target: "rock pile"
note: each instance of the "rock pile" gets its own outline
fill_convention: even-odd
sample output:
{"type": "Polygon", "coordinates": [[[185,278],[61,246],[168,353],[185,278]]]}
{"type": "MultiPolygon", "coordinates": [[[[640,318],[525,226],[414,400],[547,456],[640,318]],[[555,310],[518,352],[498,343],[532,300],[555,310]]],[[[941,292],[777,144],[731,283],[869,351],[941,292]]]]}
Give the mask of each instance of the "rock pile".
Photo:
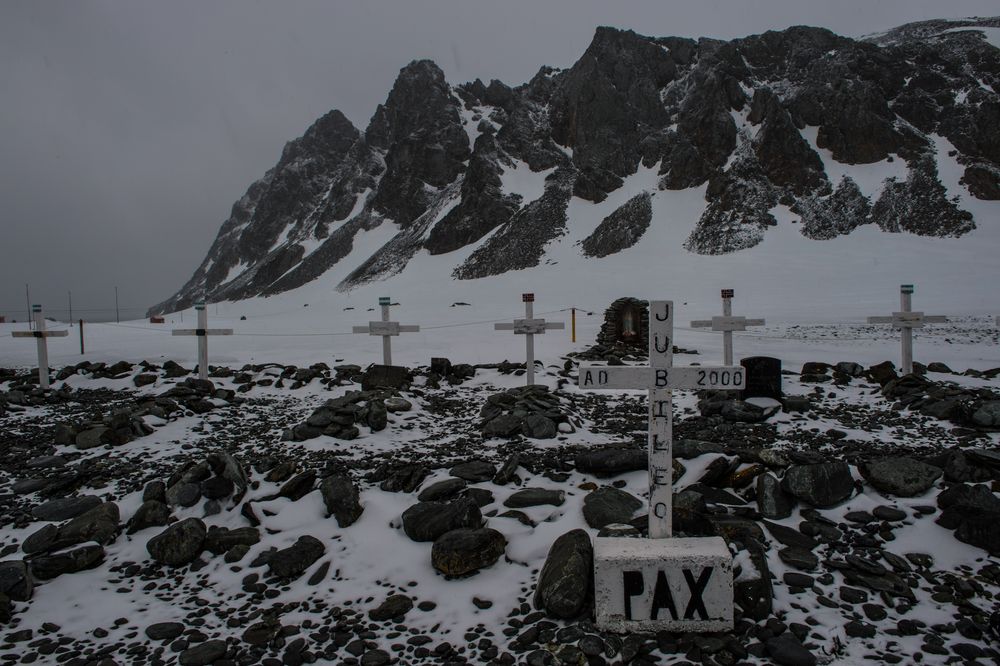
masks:
{"type": "Polygon", "coordinates": [[[328,400],[304,421],[285,432],[282,439],[294,441],[303,441],[324,435],[344,440],[352,440],[360,436],[361,432],[358,426],[366,427],[370,432],[379,432],[387,427],[389,413],[404,412],[412,409],[412,403],[401,397],[394,391],[375,390],[371,391],[349,391],[343,396],[328,400]]]}
{"type": "Polygon", "coordinates": [[[511,438],[520,435],[533,439],[552,439],[560,432],[575,433],[570,414],[563,406],[558,396],[542,385],[532,385],[507,390],[501,393],[490,395],[480,411],[481,422],[480,429],[486,438],[496,437],[511,438]]]}

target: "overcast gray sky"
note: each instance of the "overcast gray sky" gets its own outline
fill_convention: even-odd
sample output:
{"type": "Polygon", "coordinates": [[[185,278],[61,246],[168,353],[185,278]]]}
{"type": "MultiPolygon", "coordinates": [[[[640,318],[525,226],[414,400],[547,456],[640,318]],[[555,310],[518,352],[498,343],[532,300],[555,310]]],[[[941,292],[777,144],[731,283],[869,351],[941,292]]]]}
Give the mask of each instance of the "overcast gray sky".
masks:
{"type": "Polygon", "coordinates": [[[387,94],[399,69],[412,59],[429,58],[440,64],[451,83],[498,78],[511,85],[526,81],[543,65],[570,66],[585,49],[597,25],[612,25],[652,35],[731,38],[799,24],[819,25],[855,37],[918,19],[997,14],[996,0],[909,1],[899,0],[827,1],[802,0],[610,2],[606,0],[561,0],[274,2],[236,0],[104,1],[0,0],[0,313],[23,320],[26,282],[31,285],[31,299],[64,318],[71,289],[76,316],[93,317],[114,306],[114,287],[118,286],[123,313],[134,317],[181,286],[202,259],[235,200],[279,158],[282,146],[332,107],[342,110],[361,130],[387,94]]]}

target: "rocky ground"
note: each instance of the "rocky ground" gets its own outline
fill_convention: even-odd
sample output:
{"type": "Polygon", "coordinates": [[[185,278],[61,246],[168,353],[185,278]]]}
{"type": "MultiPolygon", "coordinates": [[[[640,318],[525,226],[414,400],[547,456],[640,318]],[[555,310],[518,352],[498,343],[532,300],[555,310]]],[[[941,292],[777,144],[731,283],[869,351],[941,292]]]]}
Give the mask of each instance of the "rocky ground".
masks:
{"type": "Polygon", "coordinates": [[[210,382],[199,381],[177,364],[85,364],[60,370],[51,392],[40,392],[27,371],[0,371],[0,663],[124,664],[477,663],[581,664],[622,663],[995,663],[1000,657],[1000,496],[1000,371],[958,373],[937,363],[900,378],[891,365],[815,364],[785,369],[783,401],[737,401],[733,395],[677,393],[675,421],[675,529],[682,535],[722,535],[736,562],[736,626],[728,635],[611,635],[593,627],[589,537],[602,534],[643,536],[645,529],[645,396],[640,392],[582,393],[575,388],[575,361],[568,359],[539,371],[543,386],[523,388],[523,364],[453,365],[443,360],[402,373],[339,366],[214,368],[210,382]]]}

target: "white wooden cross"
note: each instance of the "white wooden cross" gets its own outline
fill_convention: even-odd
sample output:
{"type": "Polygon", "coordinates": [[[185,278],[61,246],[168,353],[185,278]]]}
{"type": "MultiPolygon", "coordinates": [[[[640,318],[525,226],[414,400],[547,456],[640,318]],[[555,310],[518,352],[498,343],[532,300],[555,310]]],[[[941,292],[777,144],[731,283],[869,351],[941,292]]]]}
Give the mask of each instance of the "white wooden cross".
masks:
{"type": "Polygon", "coordinates": [[[901,302],[901,312],[893,312],[891,316],[878,316],[868,317],[868,324],[890,324],[895,328],[901,329],[902,365],[902,374],[911,374],[913,370],[912,335],[913,328],[921,328],[927,323],[943,323],[948,321],[946,316],[926,315],[922,312],[911,312],[911,298],[914,288],[912,284],[905,284],[900,286],[901,302]]]}
{"type": "Polygon", "coordinates": [[[565,324],[561,322],[548,322],[544,319],[537,319],[533,317],[533,311],[534,293],[524,293],[521,298],[525,304],[525,319],[516,319],[511,323],[498,323],[494,325],[495,330],[513,330],[515,334],[525,334],[526,346],[527,385],[534,385],[534,342],[533,338],[535,334],[544,334],[546,330],[565,329],[565,324]]]}
{"type": "Polygon", "coordinates": [[[391,366],[391,337],[406,332],[418,332],[421,328],[417,325],[402,325],[397,322],[389,321],[390,298],[381,296],[378,301],[381,308],[381,321],[370,321],[368,326],[356,326],[352,328],[354,334],[368,334],[372,336],[381,336],[383,341],[383,361],[385,366],[391,366]]]}
{"type": "Polygon", "coordinates": [[[719,537],[672,538],[672,388],[744,388],[746,371],[741,367],[672,367],[673,305],[672,301],[651,301],[649,321],[649,366],[580,367],[579,386],[583,389],[647,388],[649,392],[649,540],[601,537],[594,541],[594,588],[596,625],[603,630],[620,632],[693,631],[730,631],[733,626],[733,592],[732,557],[725,540],[719,537]]]}
{"type": "Polygon", "coordinates": [[[42,313],[41,304],[32,304],[32,313],[35,325],[35,331],[12,331],[12,337],[19,338],[36,338],[37,346],[39,381],[41,389],[46,389],[50,387],[47,345],[47,337],[63,337],[68,336],[69,332],[64,330],[58,331],[47,331],[44,317],[42,313]]]}
{"type": "Polygon", "coordinates": [[[672,389],[743,389],[745,384],[745,370],[741,366],[707,367],[700,366],[672,367],[673,328],[673,301],[651,301],[649,324],[649,366],[584,366],[579,369],[578,385],[582,389],[636,389],[645,388],[649,390],[649,420],[648,443],[650,492],[649,535],[652,539],[669,538],[672,533],[672,389]]]}
{"type": "Polygon", "coordinates": [[[233,329],[208,329],[208,315],[204,302],[199,302],[194,305],[197,315],[197,329],[173,329],[172,336],[198,336],[198,361],[199,379],[208,380],[208,349],[207,340],[209,335],[233,335],[233,329]]]}
{"type": "Polygon", "coordinates": [[[727,367],[733,364],[733,331],[744,331],[749,326],[762,326],[766,323],[764,319],[748,319],[742,316],[732,316],[732,300],[734,293],[734,289],[722,289],[721,293],[723,305],[723,315],[714,317],[710,320],[695,320],[690,322],[693,328],[709,327],[714,331],[723,331],[724,363],[727,367]]]}

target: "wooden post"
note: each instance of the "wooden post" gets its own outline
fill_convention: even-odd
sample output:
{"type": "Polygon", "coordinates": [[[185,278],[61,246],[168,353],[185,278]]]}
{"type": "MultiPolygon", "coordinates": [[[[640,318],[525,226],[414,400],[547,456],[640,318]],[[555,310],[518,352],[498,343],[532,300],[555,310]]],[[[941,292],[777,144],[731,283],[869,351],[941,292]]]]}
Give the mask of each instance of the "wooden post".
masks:
{"type": "Polygon", "coordinates": [[[571,314],[571,342],[576,343],[576,308],[574,307],[571,314]]]}
{"type": "Polygon", "coordinates": [[[79,323],[79,332],[80,352],[81,356],[85,354],[84,328],[84,320],[80,318],[79,323]]]}

